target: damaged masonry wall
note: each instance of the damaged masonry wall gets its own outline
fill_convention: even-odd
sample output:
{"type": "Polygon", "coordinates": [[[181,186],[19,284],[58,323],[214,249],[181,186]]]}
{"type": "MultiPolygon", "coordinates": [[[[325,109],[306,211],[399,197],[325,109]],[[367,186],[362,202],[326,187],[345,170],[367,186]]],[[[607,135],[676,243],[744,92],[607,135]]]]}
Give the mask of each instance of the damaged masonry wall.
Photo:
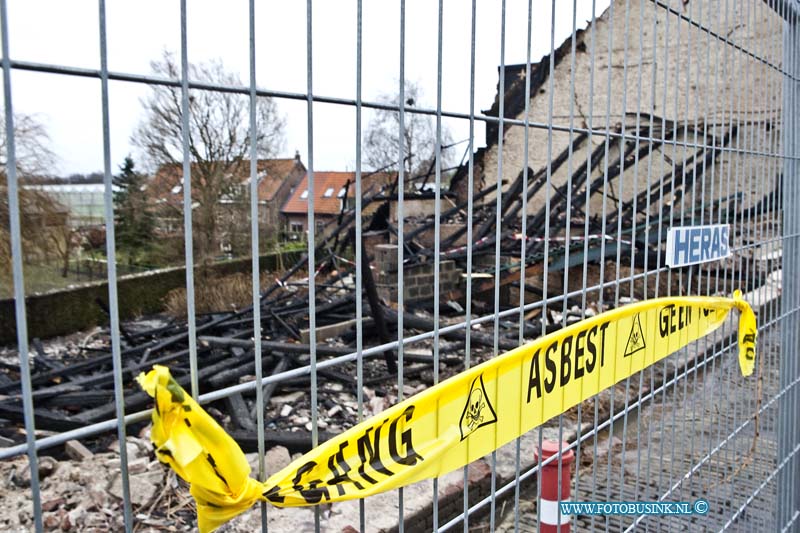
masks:
{"type": "MultiPolygon", "coordinates": [[[[608,189],[591,195],[589,216],[600,216],[606,195],[608,211],[617,210],[616,197],[628,201],[667,174],[681,181],[691,175],[680,192],[684,210],[704,200],[722,198],[720,209],[735,189],[743,193],[735,198],[739,210],[752,206],[775,188],[781,167],[774,157],[735,155],[674,145],[675,141],[773,153],[779,150],[780,135],[772,127],[778,127],[781,108],[781,34],[775,31],[777,15],[765,5],[753,8],[750,4],[732,6],[719,0],[691,0],[685,7],[681,0],[668,1],[671,12],[649,0],[617,0],[591,27],[577,33],[574,72],[574,99],[571,99],[571,38],[556,49],[553,88],[553,125],[569,127],[570,108],[574,114],[574,127],[625,133],[641,135],[641,142],[628,142],[622,176],[610,183],[608,189]],[[764,62],[744,54],[734,46],[754,51],[764,62]],[[644,137],[667,140],[650,144],[644,137]],[[592,47],[595,65],[592,84],[592,47]],[[694,23],[710,30],[698,29],[694,23]]],[[[557,162],[558,155],[568,151],[570,134],[554,131],[552,135],[552,156],[548,158],[548,131],[541,128],[529,129],[529,173],[546,172],[548,159],[552,160],[552,186],[565,186],[568,176],[583,167],[591,150],[596,156],[590,181],[619,165],[620,140],[601,135],[593,135],[589,141],[574,133],[573,156],[557,162]]],[[[530,122],[547,125],[549,110],[549,55],[531,66],[530,122]]],[[[503,184],[505,192],[524,169],[524,127],[506,125],[503,140],[503,184]]],[[[492,187],[497,179],[497,125],[488,125],[486,147],[475,156],[475,191],[492,187]]],[[[524,120],[525,65],[506,68],[505,117],[524,120]]],[[[681,206],[667,189],[662,200],[655,198],[648,203],[654,216],[660,205],[672,205],[676,214],[681,206]]],[[[467,170],[464,166],[451,185],[462,200],[466,200],[467,170]]],[[[528,214],[541,210],[547,200],[544,186],[529,199],[528,214]]],[[[482,197],[483,204],[495,202],[493,193],[482,197]]],[[[498,116],[498,101],[486,114],[498,116]]],[[[564,232],[564,227],[552,229],[553,236],[564,232]]]]}

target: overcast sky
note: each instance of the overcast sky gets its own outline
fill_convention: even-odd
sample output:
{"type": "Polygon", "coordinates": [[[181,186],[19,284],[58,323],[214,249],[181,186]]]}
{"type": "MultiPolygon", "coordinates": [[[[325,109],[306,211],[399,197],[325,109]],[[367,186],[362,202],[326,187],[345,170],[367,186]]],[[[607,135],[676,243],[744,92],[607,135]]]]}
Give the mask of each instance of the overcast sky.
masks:
{"type": "MultiPolygon", "coordinates": [[[[46,127],[59,160],[57,175],[102,169],[100,82],[94,79],[13,70],[12,77],[15,112],[35,114],[46,127]]],[[[97,1],[88,0],[9,0],[10,46],[12,59],[98,69],[100,64],[97,1]]],[[[150,73],[150,61],[161,56],[164,50],[180,52],[179,2],[175,0],[107,0],[109,70],[143,74],[150,73]]],[[[261,88],[304,93],[306,89],[306,3],[301,1],[256,1],[256,38],[257,84],[261,88]]],[[[313,13],[313,90],[318,95],[354,98],[356,89],[356,1],[315,1],[313,13]]],[[[192,63],[220,58],[227,69],[248,83],[248,2],[244,0],[189,0],[188,5],[189,58],[192,63]]],[[[399,1],[365,0],[363,4],[363,99],[373,100],[383,93],[396,92],[399,78],[399,1]]],[[[444,0],[443,109],[467,113],[469,108],[470,0],[444,0]]],[[[424,94],[417,105],[436,106],[437,54],[437,2],[430,0],[406,0],[406,78],[419,84],[424,94]]],[[[314,104],[314,157],[317,170],[353,170],[355,160],[355,112],[354,107],[314,104]]],[[[500,52],[500,0],[478,0],[476,60],[476,112],[490,107],[495,96],[500,52]]],[[[115,170],[127,153],[139,156],[129,139],[142,116],[141,98],[150,90],[145,85],[111,81],[110,90],[112,160],[115,170]]],[[[507,0],[506,29],[506,64],[526,62],[527,1],[507,0]]],[[[278,108],[287,121],[285,156],[292,156],[297,149],[307,163],[306,103],[279,99],[278,108]]],[[[534,0],[532,61],[537,61],[550,50],[550,2],[534,0]]],[[[555,29],[556,47],[571,34],[573,2],[557,0],[555,29]]],[[[468,138],[468,121],[445,121],[455,141],[468,138]]],[[[592,13],[591,0],[578,0],[577,25],[584,28],[592,13]]],[[[476,147],[484,142],[483,126],[476,128],[476,147]]],[[[607,0],[597,1],[597,16],[609,5],[607,0]]],[[[364,110],[363,124],[367,126],[372,112],[364,110]]]]}

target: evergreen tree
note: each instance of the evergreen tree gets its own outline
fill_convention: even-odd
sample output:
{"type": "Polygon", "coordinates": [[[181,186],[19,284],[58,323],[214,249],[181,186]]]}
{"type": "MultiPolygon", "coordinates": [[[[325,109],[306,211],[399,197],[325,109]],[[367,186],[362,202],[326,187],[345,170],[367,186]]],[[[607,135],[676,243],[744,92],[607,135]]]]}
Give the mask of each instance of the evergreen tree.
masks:
{"type": "Polygon", "coordinates": [[[151,251],[154,247],[154,220],[151,210],[147,207],[146,182],[145,176],[137,172],[132,158],[128,155],[120,167],[120,173],[112,179],[116,189],[114,193],[115,213],[115,238],[120,250],[128,254],[130,260],[137,259],[151,251]]]}

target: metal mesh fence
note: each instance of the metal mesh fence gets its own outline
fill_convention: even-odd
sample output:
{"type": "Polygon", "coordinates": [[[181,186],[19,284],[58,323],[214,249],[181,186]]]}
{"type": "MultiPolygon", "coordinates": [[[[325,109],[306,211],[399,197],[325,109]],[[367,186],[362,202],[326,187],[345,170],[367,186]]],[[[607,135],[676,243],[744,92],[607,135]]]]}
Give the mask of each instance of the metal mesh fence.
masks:
{"type": "MultiPolygon", "coordinates": [[[[314,93],[314,30],[327,21],[312,19],[313,5],[307,1],[305,92],[278,91],[256,85],[256,10],[272,10],[249,0],[249,78],[241,87],[190,79],[186,0],[181,0],[179,74],[175,79],[108,70],[105,1],[99,0],[100,69],[14,60],[10,47],[7,1],[0,0],[10,243],[19,361],[17,380],[5,389],[18,406],[26,443],[0,448],[0,459],[28,454],[34,529],[44,529],[37,459],[44,450],[115,430],[124,443],[128,426],[146,421],[150,413],[131,381],[136,372],[155,362],[184,365],[183,384],[204,404],[245,397],[261,480],[266,479],[267,399],[277,388],[300,380],[308,394],[310,445],[318,445],[330,383],[349,377],[357,421],[369,414],[376,387],[394,401],[521,343],[607,309],[658,296],[727,295],[740,288],[759,316],[759,354],[755,378],[743,379],[735,368],[735,327],[727,326],[567,412],[458,474],[460,484],[437,480],[427,484],[422,507],[399,489],[387,504],[360,500],[351,525],[362,532],[383,528],[388,514],[395,530],[546,531],[539,468],[532,452],[547,440],[565,443],[551,461],[574,452],[571,499],[583,501],[709,501],[709,514],[685,516],[577,516],[571,526],[577,529],[622,531],[656,529],[800,530],[800,386],[800,287],[795,276],[800,266],[800,190],[796,130],[800,40],[798,4],[789,0],[616,0],[590,9],[591,20],[580,26],[578,2],[549,4],[549,20],[540,16],[541,6],[528,1],[526,63],[506,65],[506,0],[491,5],[500,12],[498,96],[490,110],[476,111],[475,80],[477,3],[438,2],[436,105],[427,107],[408,102],[405,82],[397,85],[397,105],[362,99],[362,2],[357,0],[356,94],[344,98],[314,93]],[[27,326],[18,178],[16,168],[12,78],[21,70],[97,80],[101,89],[110,350],[105,355],[105,388],[114,402],[74,418],[77,426],[37,438],[36,426],[51,396],[32,362],[27,326]],[[247,100],[250,131],[257,131],[259,98],[304,102],[307,121],[307,249],[302,261],[265,290],[260,269],[259,156],[255,135],[247,152],[252,305],[233,313],[202,316],[197,313],[193,216],[193,158],[190,148],[190,100],[197,91],[232,93],[247,100]],[[121,337],[110,147],[109,82],[177,88],[182,112],[182,196],[187,318],[170,336],[135,345],[121,337]],[[353,204],[344,201],[337,219],[320,220],[315,209],[315,128],[319,106],[338,106],[355,112],[353,204]],[[450,10],[471,11],[469,108],[452,108],[442,97],[444,23],[450,10]],[[665,265],[665,241],[669,227],[728,224],[732,245],[730,258],[681,268],[665,265]],[[382,170],[365,167],[363,116],[379,111],[397,113],[395,162],[382,170]],[[406,127],[414,116],[434,117],[434,151],[427,172],[407,171],[406,127]],[[216,387],[209,380],[234,357],[252,379],[216,387]],[[443,141],[446,122],[468,122],[467,143],[443,141]],[[296,336],[299,359],[289,362],[287,347],[272,341],[279,327],[296,336]],[[330,342],[327,327],[351,319],[354,332],[345,343],[330,342]],[[549,34],[549,54],[536,63],[531,55],[533,37],[549,34]],[[562,43],[556,42],[556,17],[570,20],[572,35],[562,43]],[[382,242],[369,241],[381,206],[385,206],[382,242]],[[283,311],[302,315],[300,332],[283,311]],[[475,137],[478,123],[486,126],[485,144],[475,137]],[[376,169],[389,175],[385,183],[373,184],[376,169]]],[[[399,25],[399,80],[406,80],[406,43],[415,24],[402,1],[387,8],[387,23],[399,25]]],[[[124,530],[136,529],[125,445],[119,447],[124,530]]],[[[263,530],[283,530],[264,504],[258,519],[263,530]]],[[[332,530],[329,513],[315,509],[314,529],[332,530]]]]}

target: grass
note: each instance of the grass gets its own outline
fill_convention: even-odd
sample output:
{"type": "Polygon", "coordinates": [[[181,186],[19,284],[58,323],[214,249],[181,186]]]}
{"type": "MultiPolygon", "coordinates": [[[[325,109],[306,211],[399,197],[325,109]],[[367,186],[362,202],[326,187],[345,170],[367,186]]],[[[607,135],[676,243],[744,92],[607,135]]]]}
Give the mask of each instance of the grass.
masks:
{"type": "MultiPolygon", "coordinates": [[[[73,285],[86,283],[87,279],[83,276],[76,276],[73,272],[69,272],[67,277],[62,277],[60,267],[53,265],[35,265],[27,264],[23,266],[23,273],[25,284],[25,291],[26,295],[44,292],[57,289],[63,289],[73,285]]],[[[13,286],[11,282],[11,276],[6,280],[4,276],[3,283],[0,283],[0,299],[13,298],[13,286]]]]}

